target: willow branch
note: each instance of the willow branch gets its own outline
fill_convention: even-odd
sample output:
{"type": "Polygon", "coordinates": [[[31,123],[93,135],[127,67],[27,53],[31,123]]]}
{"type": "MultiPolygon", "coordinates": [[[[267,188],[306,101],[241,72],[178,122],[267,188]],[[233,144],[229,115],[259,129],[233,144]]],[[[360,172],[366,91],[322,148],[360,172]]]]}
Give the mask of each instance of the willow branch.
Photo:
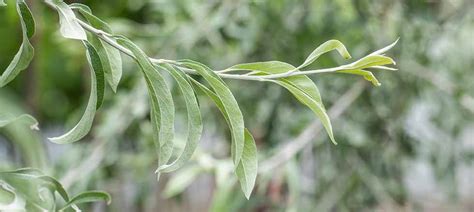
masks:
{"type": "MultiPolygon", "coordinates": [[[[350,70],[347,65],[343,65],[338,67],[309,70],[305,71],[291,70],[285,73],[257,76],[249,74],[229,74],[229,72],[236,71],[235,69],[229,68],[222,70],[215,71],[216,74],[222,78],[231,79],[244,80],[263,81],[271,79],[276,79],[289,77],[293,76],[304,75],[308,75],[326,73],[335,72],[345,70],[350,70]]],[[[95,35],[100,39],[121,52],[134,59],[136,59],[132,52],[128,49],[119,44],[114,40],[112,35],[94,27],[76,17],[76,21],[87,31],[95,35]]],[[[154,65],[167,64],[177,66],[186,73],[191,74],[197,74],[197,72],[193,70],[183,66],[177,62],[173,60],[162,59],[154,58],[149,57],[149,59],[154,65]]],[[[52,3],[48,1],[43,1],[51,8],[57,11],[57,9],[52,3]]],[[[248,71],[250,72],[255,70],[238,69],[241,71],[248,71]]]]}

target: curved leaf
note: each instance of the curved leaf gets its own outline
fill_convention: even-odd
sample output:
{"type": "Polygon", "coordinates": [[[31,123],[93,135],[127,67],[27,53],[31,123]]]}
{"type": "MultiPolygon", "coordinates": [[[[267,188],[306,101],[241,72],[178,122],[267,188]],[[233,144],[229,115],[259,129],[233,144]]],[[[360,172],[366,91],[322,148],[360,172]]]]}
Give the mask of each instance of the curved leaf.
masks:
{"type": "Polygon", "coordinates": [[[23,0],[19,0],[16,5],[18,14],[20,17],[20,21],[22,29],[22,43],[17,53],[9,65],[3,73],[0,78],[0,87],[4,86],[13,80],[21,71],[26,69],[32,60],[34,55],[34,49],[29,40],[34,34],[35,30],[35,23],[32,15],[30,10],[27,5],[23,0]]]}
{"type": "Polygon", "coordinates": [[[185,100],[187,110],[188,128],[188,139],[183,151],[177,159],[168,165],[163,165],[157,169],[157,172],[170,172],[175,170],[183,166],[191,157],[194,152],[201,137],[203,127],[202,122],[201,115],[198,103],[192,87],[187,80],[185,75],[170,65],[164,64],[162,67],[166,69],[176,81],[185,100]]]}
{"type": "Polygon", "coordinates": [[[27,122],[31,129],[36,130],[38,130],[38,123],[36,119],[32,116],[27,114],[25,114],[15,117],[5,116],[1,114],[0,115],[0,128],[8,125],[11,123],[22,120],[23,121],[27,122]]]}
{"type": "MultiPolygon", "coordinates": [[[[314,83],[309,77],[302,75],[298,75],[276,80],[269,80],[282,86],[288,90],[298,99],[312,110],[322,122],[325,127],[328,134],[332,142],[336,144],[333,134],[332,127],[330,121],[328,117],[318,89],[314,83]],[[303,98],[304,102],[299,99],[303,98]]],[[[267,62],[262,62],[242,64],[234,66],[232,68],[256,71],[260,74],[276,74],[283,73],[296,69],[290,64],[278,61],[269,61],[267,62]]]]}
{"type": "Polygon", "coordinates": [[[146,54],[141,49],[128,39],[120,36],[116,41],[131,51],[136,58],[136,60],[141,69],[147,83],[152,106],[152,124],[156,124],[155,128],[159,129],[159,136],[157,148],[157,152],[159,155],[159,166],[166,164],[169,160],[172,154],[173,148],[174,126],[174,105],[171,93],[163,77],[153,65],[146,54]]]}
{"type": "MultiPolygon", "coordinates": [[[[115,93],[122,76],[122,61],[120,51],[115,48],[111,46],[106,42],[102,40],[97,36],[92,34],[87,38],[95,48],[100,57],[106,78],[108,83],[115,93]]],[[[80,13],[92,26],[105,32],[111,34],[113,33],[111,29],[108,24],[93,15],[89,7],[85,5],[77,3],[74,3],[69,6],[73,9],[77,9],[80,13]]]]}
{"type": "Polygon", "coordinates": [[[244,150],[240,161],[237,167],[236,172],[241,185],[242,190],[248,200],[250,196],[254,187],[257,175],[258,167],[257,150],[255,142],[250,132],[246,128],[245,133],[245,141],[244,150]]]}
{"type": "Polygon", "coordinates": [[[237,166],[241,158],[244,147],[244,122],[242,113],[239,108],[238,104],[230,90],[221,78],[214,72],[204,65],[190,60],[183,60],[182,63],[192,69],[196,70],[210,85],[213,89],[216,94],[221,101],[226,114],[228,114],[229,121],[229,125],[231,130],[233,144],[231,150],[234,163],[237,166]]]}
{"type": "MultiPolygon", "coordinates": [[[[268,61],[266,62],[262,62],[239,64],[231,67],[231,69],[235,68],[236,69],[241,69],[245,70],[262,72],[266,74],[278,74],[287,72],[296,69],[293,65],[283,62],[277,61],[268,61]]],[[[318,102],[322,104],[320,93],[317,87],[312,80],[308,77],[304,75],[296,75],[298,76],[293,76],[285,78],[284,79],[292,83],[300,89],[301,89],[318,102]]]]}
{"type": "Polygon", "coordinates": [[[88,134],[92,126],[96,110],[100,105],[103,95],[103,74],[102,65],[100,59],[95,51],[93,47],[85,42],[87,49],[87,59],[90,65],[91,77],[91,91],[89,99],[84,113],[82,117],[78,123],[69,131],[63,135],[57,137],[49,138],[49,140],[55,143],[62,144],[72,143],[77,141],[81,139],[88,134]],[[100,82],[98,81],[97,76],[102,77],[100,82]],[[101,91],[98,90],[101,89],[101,91]]]}
{"type": "Polygon", "coordinates": [[[76,19],[76,17],[74,13],[70,7],[66,3],[61,0],[62,1],[52,0],[54,1],[48,0],[46,0],[55,6],[57,11],[58,11],[60,24],[60,33],[66,38],[82,40],[86,40],[87,36],[85,31],[76,19]]]}
{"type": "Polygon", "coordinates": [[[93,202],[104,201],[108,204],[112,203],[111,202],[111,198],[109,194],[105,192],[97,191],[88,191],[79,194],[71,199],[64,207],[59,210],[59,211],[63,211],[68,208],[76,204],[87,203],[93,202]]]}
{"type": "Polygon", "coordinates": [[[345,68],[350,69],[363,69],[372,67],[377,66],[381,66],[391,64],[396,64],[394,60],[392,58],[380,55],[369,55],[357,61],[346,66],[345,67],[345,68]]]}
{"type": "Polygon", "coordinates": [[[338,73],[343,73],[357,75],[363,76],[365,80],[372,82],[373,85],[377,86],[381,86],[381,84],[373,74],[372,72],[358,69],[356,70],[344,70],[336,72],[338,73]]]}
{"type": "Polygon", "coordinates": [[[351,56],[344,45],[340,41],[336,40],[329,40],[322,44],[313,51],[307,58],[304,63],[300,65],[297,69],[300,69],[305,67],[309,65],[318,59],[321,55],[331,51],[336,50],[342,57],[346,59],[350,59],[352,57],[351,56]]]}
{"type": "Polygon", "coordinates": [[[331,122],[324,107],[324,106],[317,102],[307,94],[290,83],[284,81],[270,80],[268,81],[270,81],[280,85],[281,86],[285,88],[289,91],[302,103],[308,107],[314,112],[316,116],[318,116],[326,130],[331,140],[334,144],[337,144],[334,137],[331,122]]]}

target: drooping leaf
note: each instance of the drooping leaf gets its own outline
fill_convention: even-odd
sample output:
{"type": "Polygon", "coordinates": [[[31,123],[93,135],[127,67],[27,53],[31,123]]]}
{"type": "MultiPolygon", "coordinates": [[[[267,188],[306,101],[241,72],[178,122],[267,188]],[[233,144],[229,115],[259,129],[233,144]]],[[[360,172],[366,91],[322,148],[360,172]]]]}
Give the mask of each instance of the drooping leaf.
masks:
{"type": "Polygon", "coordinates": [[[92,65],[96,78],[96,83],[97,99],[96,110],[100,108],[102,105],[105,93],[105,84],[104,71],[101,60],[102,59],[99,55],[96,49],[92,44],[87,41],[83,41],[84,44],[87,49],[88,53],[88,57],[91,59],[88,59],[93,66],[92,65]]]}
{"type": "Polygon", "coordinates": [[[62,208],[58,211],[63,211],[68,208],[72,206],[77,204],[95,202],[104,201],[108,204],[112,203],[111,202],[111,198],[109,194],[105,192],[99,191],[88,191],[79,194],[74,197],[62,208]]]}
{"type": "Polygon", "coordinates": [[[331,122],[323,105],[320,104],[307,94],[305,92],[291,84],[283,81],[273,80],[268,80],[270,81],[280,85],[281,86],[285,88],[293,94],[298,100],[309,108],[314,112],[316,116],[318,116],[326,130],[331,140],[334,144],[337,144],[335,140],[332,128],[331,122]]]}
{"type": "Polygon", "coordinates": [[[315,61],[322,55],[328,52],[335,50],[344,58],[346,59],[350,59],[352,57],[351,56],[344,45],[340,41],[336,40],[329,40],[318,47],[308,56],[304,63],[300,65],[297,69],[300,69],[305,67],[311,64],[315,61]]]}
{"type": "Polygon", "coordinates": [[[149,93],[151,101],[152,124],[156,124],[155,128],[159,128],[159,135],[157,152],[159,153],[159,166],[166,164],[169,160],[172,154],[173,150],[174,124],[174,105],[171,93],[163,77],[151,62],[143,51],[131,41],[123,37],[118,37],[117,42],[130,50],[136,58],[136,60],[141,69],[147,83],[149,93]]]}
{"type": "MultiPolygon", "coordinates": [[[[293,65],[286,63],[278,61],[269,61],[265,62],[261,62],[240,64],[230,67],[232,68],[253,71],[262,72],[266,74],[278,74],[287,72],[296,69],[293,65]]],[[[320,93],[317,87],[314,83],[309,77],[302,75],[296,75],[298,76],[293,76],[285,78],[285,79],[304,91],[310,96],[318,102],[322,104],[320,93]]]]}
{"type": "Polygon", "coordinates": [[[60,33],[66,38],[82,40],[86,40],[87,36],[85,31],[82,27],[77,20],[75,15],[72,9],[66,3],[61,0],[62,1],[52,0],[46,0],[56,7],[56,11],[57,10],[59,15],[60,29],[60,33]]]}
{"type": "Polygon", "coordinates": [[[87,59],[89,63],[90,67],[91,75],[91,91],[89,99],[84,114],[80,120],[71,130],[64,134],[60,136],[49,138],[49,140],[55,143],[62,144],[72,143],[77,141],[81,139],[88,134],[92,126],[97,107],[100,106],[98,99],[102,100],[103,94],[99,94],[98,92],[101,88],[103,93],[103,75],[102,64],[98,55],[94,48],[90,45],[86,44],[87,50],[87,59]],[[96,76],[101,76],[102,72],[102,76],[101,83],[98,83],[98,80],[96,76]],[[98,89],[98,84],[102,84],[100,88],[98,89]]]}
{"type": "Polygon", "coordinates": [[[171,75],[176,81],[178,85],[185,100],[187,110],[188,128],[188,135],[187,142],[185,146],[183,151],[177,159],[170,164],[166,165],[163,165],[157,169],[157,172],[170,172],[175,170],[183,166],[191,157],[194,152],[201,137],[202,131],[202,122],[201,115],[198,103],[192,87],[187,80],[185,75],[180,71],[176,70],[173,66],[166,64],[162,66],[171,74],[171,75]]]}
{"type": "MultiPolygon", "coordinates": [[[[102,40],[95,34],[89,34],[88,39],[97,51],[100,57],[106,78],[108,83],[115,93],[122,76],[122,61],[120,51],[110,45],[106,42],[102,40]]],[[[93,15],[89,7],[85,5],[77,3],[74,3],[69,6],[73,9],[77,9],[84,18],[88,21],[90,25],[107,33],[111,34],[113,33],[111,29],[106,22],[103,21],[93,15]]]]}
{"type": "Polygon", "coordinates": [[[192,69],[197,71],[210,85],[213,89],[215,93],[221,101],[224,109],[224,111],[229,119],[229,127],[231,131],[232,139],[232,146],[231,151],[235,166],[237,166],[241,158],[244,146],[244,125],[243,116],[238,104],[229,88],[219,76],[203,64],[188,60],[185,60],[181,63],[192,69]]]}
{"type": "Polygon", "coordinates": [[[254,187],[257,175],[258,166],[257,151],[256,145],[254,139],[250,133],[246,128],[245,133],[245,141],[244,150],[240,161],[237,167],[236,172],[241,185],[242,190],[247,198],[248,200],[250,196],[254,187]]]}
{"type": "MultiPolygon", "coordinates": [[[[249,131],[245,128],[245,140],[243,153],[240,161],[235,170],[238,178],[241,185],[242,190],[247,199],[249,198],[255,184],[256,176],[257,176],[258,164],[257,151],[255,142],[252,136],[249,131]]],[[[229,124],[229,115],[225,111],[224,105],[217,95],[212,91],[197,81],[189,77],[189,78],[196,86],[200,90],[212,99],[218,108],[224,116],[227,123],[229,124]]]]}
{"type": "Polygon", "coordinates": [[[338,73],[343,73],[357,75],[363,76],[365,80],[372,82],[373,85],[376,86],[380,86],[381,84],[373,74],[373,73],[369,71],[362,70],[356,69],[358,70],[344,70],[336,72],[338,73]]]}
{"type": "Polygon", "coordinates": [[[11,62],[3,73],[0,77],[0,87],[3,87],[13,80],[21,71],[26,69],[32,60],[34,55],[34,49],[29,40],[34,34],[35,30],[35,23],[32,15],[30,10],[24,0],[19,0],[16,5],[18,14],[20,18],[20,21],[22,29],[22,43],[17,53],[11,62]]]}
{"type": "MultiPolygon", "coordinates": [[[[318,89],[314,83],[309,77],[302,75],[296,75],[298,76],[293,76],[271,81],[283,86],[292,93],[295,97],[301,101],[299,96],[304,97],[306,103],[302,102],[314,112],[324,125],[327,132],[332,142],[336,144],[333,134],[332,127],[330,121],[328,117],[318,89]]],[[[283,73],[296,69],[290,64],[278,61],[269,61],[267,62],[261,62],[253,63],[241,64],[231,67],[232,68],[255,71],[259,72],[259,74],[267,74],[265,75],[283,73]]]]}

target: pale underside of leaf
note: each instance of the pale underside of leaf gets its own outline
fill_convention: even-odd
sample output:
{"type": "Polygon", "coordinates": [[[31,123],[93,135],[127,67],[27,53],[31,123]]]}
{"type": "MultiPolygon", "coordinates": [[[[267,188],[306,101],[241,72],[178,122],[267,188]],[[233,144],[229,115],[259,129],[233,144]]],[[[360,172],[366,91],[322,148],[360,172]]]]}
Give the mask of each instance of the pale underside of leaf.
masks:
{"type": "Polygon", "coordinates": [[[17,1],[17,12],[20,17],[20,21],[22,30],[22,43],[18,51],[6,69],[0,77],[0,87],[3,87],[13,80],[21,71],[26,69],[32,60],[34,55],[34,50],[29,40],[33,36],[35,29],[35,25],[33,17],[28,7],[24,1],[17,1]]]}
{"type": "Polygon", "coordinates": [[[191,157],[194,152],[201,137],[202,131],[202,120],[200,111],[198,103],[192,87],[187,80],[185,75],[170,65],[164,64],[166,65],[161,66],[170,73],[177,83],[184,98],[186,105],[188,124],[188,129],[187,142],[182,153],[178,157],[177,159],[170,164],[164,165],[158,168],[156,172],[170,172],[175,170],[183,166],[191,157]]]}
{"type": "Polygon", "coordinates": [[[86,32],[78,22],[74,13],[70,7],[65,2],[61,1],[49,1],[51,2],[55,5],[59,15],[60,29],[60,33],[66,38],[82,40],[86,40],[87,38],[86,32]]]}
{"type": "Polygon", "coordinates": [[[174,105],[171,93],[164,79],[159,72],[153,65],[144,52],[140,48],[124,37],[117,38],[117,40],[120,44],[129,49],[134,55],[138,64],[140,67],[147,83],[149,93],[151,101],[151,106],[152,122],[153,128],[159,130],[159,137],[158,141],[159,145],[157,152],[159,155],[159,166],[167,164],[172,154],[173,150],[174,124],[174,105]]]}
{"type": "Polygon", "coordinates": [[[90,46],[86,45],[87,47],[87,59],[90,65],[91,77],[91,91],[89,99],[84,113],[82,117],[78,123],[69,131],[63,135],[57,137],[49,138],[52,142],[60,144],[64,144],[71,143],[75,142],[81,139],[88,134],[92,126],[97,106],[98,108],[98,94],[96,73],[102,72],[100,58],[97,57],[97,53],[92,52],[96,50],[90,46]]]}
{"type": "MultiPolygon", "coordinates": [[[[120,51],[115,48],[111,46],[106,42],[101,39],[95,34],[89,34],[88,39],[91,43],[96,49],[101,59],[106,79],[108,83],[114,92],[116,92],[118,86],[122,76],[122,61],[120,51]]],[[[111,34],[113,33],[111,29],[106,22],[101,20],[92,14],[90,8],[82,4],[74,3],[69,6],[73,9],[77,9],[80,13],[92,26],[105,32],[111,34]]]]}
{"type": "Polygon", "coordinates": [[[196,70],[210,85],[222,103],[225,113],[228,114],[229,122],[229,127],[231,131],[232,138],[233,144],[231,150],[232,155],[235,165],[237,166],[241,158],[244,146],[244,125],[243,116],[238,104],[229,88],[220,77],[206,66],[196,62],[187,60],[182,61],[182,63],[192,69],[196,70]]]}
{"type": "MultiPolygon", "coordinates": [[[[238,178],[241,185],[242,190],[247,199],[249,198],[255,184],[256,176],[257,176],[258,164],[257,151],[255,142],[252,136],[249,131],[245,128],[245,140],[243,153],[240,161],[235,170],[238,178]]],[[[224,105],[217,95],[212,91],[205,86],[200,83],[192,78],[188,76],[188,77],[196,86],[200,90],[213,100],[214,102],[225,118],[226,122],[229,122],[229,118],[227,113],[225,113],[224,105]]]]}

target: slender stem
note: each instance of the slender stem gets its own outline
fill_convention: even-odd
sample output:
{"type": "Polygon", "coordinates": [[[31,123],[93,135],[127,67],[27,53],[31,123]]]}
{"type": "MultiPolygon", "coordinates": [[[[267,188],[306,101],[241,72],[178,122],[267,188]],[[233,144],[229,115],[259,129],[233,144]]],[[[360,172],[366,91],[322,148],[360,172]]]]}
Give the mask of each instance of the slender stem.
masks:
{"type": "MultiPolygon", "coordinates": [[[[320,69],[304,71],[298,71],[297,68],[284,73],[267,75],[256,76],[249,74],[227,74],[234,71],[253,71],[255,70],[235,69],[229,68],[222,70],[215,71],[216,74],[222,78],[244,80],[263,81],[271,79],[276,79],[294,76],[316,74],[334,72],[344,70],[348,70],[347,65],[337,67],[320,69]]],[[[134,54],[130,50],[119,44],[115,40],[111,38],[112,35],[94,27],[76,17],[76,21],[86,30],[95,35],[108,44],[127,55],[135,59],[134,54]]],[[[198,74],[195,70],[185,67],[179,63],[173,60],[162,59],[152,58],[150,56],[149,60],[153,63],[158,65],[166,63],[177,66],[186,73],[191,74],[198,74]]],[[[57,10],[56,6],[48,0],[43,1],[50,7],[55,10],[57,10]]]]}

